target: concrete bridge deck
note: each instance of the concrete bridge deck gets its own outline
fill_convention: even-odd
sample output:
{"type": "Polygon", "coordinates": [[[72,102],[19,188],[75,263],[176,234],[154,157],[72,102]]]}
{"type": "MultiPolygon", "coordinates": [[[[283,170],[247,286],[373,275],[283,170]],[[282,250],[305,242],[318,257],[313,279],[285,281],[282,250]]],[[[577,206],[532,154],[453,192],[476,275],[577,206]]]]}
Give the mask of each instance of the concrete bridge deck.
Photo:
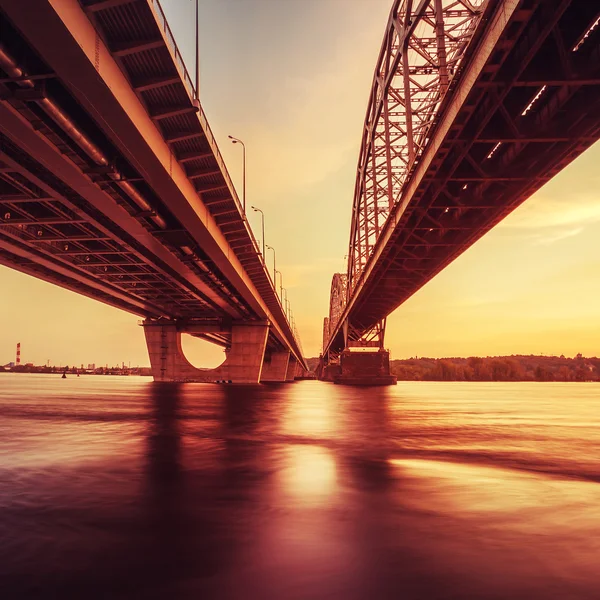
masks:
{"type": "Polygon", "coordinates": [[[305,367],[299,340],[288,319],[260,253],[168,25],[156,0],[60,0],[32,0],[27,3],[1,0],[0,13],[0,263],[145,317],[149,322],[175,328],[231,348],[234,328],[244,324],[267,323],[266,355],[287,351],[294,361],[305,367]]]}

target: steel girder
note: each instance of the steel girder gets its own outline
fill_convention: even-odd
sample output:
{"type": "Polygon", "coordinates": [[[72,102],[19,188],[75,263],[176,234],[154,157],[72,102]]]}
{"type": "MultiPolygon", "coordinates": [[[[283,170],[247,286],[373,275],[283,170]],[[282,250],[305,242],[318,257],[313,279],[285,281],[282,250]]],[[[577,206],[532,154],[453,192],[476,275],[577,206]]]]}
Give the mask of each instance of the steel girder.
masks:
{"type": "Polygon", "coordinates": [[[337,273],[333,275],[330,294],[330,304],[328,326],[330,332],[335,330],[338,324],[346,304],[347,292],[347,276],[341,273],[337,273]]]}
{"type": "MultiPolygon", "coordinates": [[[[325,323],[323,349],[327,348],[330,336],[334,333],[345,307],[378,239],[381,230],[395,204],[401,196],[403,188],[428,141],[428,136],[440,105],[459,66],[487,0],[421,0],[417,5],[411,0],[394,0],[376,67],[364,126],[356,176],[349,246],[347,275],[335,274],[331,286],[329,319],[325,323]]],[[[355,340],[364,338],[366,344],[376,337],[382,342],[386,323],[382,321],[366,332],[344,331],[344,345],[349,337],[355,340]]]]}
{"type": "MultiPolygon", "coordinates": [[[[367,235],[374,218],[364,210],[362,240],[359,216],[366,203],[359,187],[369,140],[377,140],[371,123],[377,118],[385,120],[385,114],[373,112],[380,70],[390,30],[388,26],[371,96],[359,163],[350,248],[348,293],[341,319],[344,327],[330,328],[329,340],[323,347],[327,354],[373,329],[386,316],[535,191],[600,137],[600,86],[598,30],[600,23],[599,9],[583,0],[491,0],[476,7],[482,15],[472,17],[478,24],[460,58],[460,76],[448,81],[450,93],[440,89],[440,100],[423,144],[405,172],[399,196],[388,198],[389,216],[379,227],[372,245],[367,235]],[[356,259],[365,248],[358,247],[363,240],[369,240],[369,250],[362,262],[356,259]]],[[[395,3],[389,22],[394,21],[399,4],[395,3]]]]}
{"type": "Polygon", "coordinates": [[[459,68],[462,57],[476,27],[486,0],[422,0],[415,6],[412,0],[395,0],[390,16],[376,67],[365,121],[356,177],[348,257],[348,293],[351,293],[367,262],[381,230],[395,204],[401,196],[402,189],[428,141],[428,134],[435,120],[438,108],[459,68]]]}

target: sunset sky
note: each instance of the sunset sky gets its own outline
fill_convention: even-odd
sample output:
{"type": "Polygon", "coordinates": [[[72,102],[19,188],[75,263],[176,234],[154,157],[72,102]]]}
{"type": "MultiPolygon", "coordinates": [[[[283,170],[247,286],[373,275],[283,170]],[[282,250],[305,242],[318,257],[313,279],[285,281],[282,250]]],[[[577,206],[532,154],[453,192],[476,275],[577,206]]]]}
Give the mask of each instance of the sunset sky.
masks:
{"type": "MultiPolygon", "coordinates": [[[[322,319],[328,312],[331,274],[345,269],[355,171],[372,74],[392,0],[201,0],[201,100],[233,179],[241,190],[241,150],[227,142],[228,133],[244,140],[248,153],[247,202],[265,210],[267,244],[274,246],[307,356],[317,356],[321,347],[322,319]]],[[[512,354],[516,353],[600,355],[600,145],[596,145],[404,304],[388,320],[387,344],[394,358],[512,354]]],[[[23,362],[62,364],[149,364],[143,333],[134,316],[0,266],[0,365],[13,360],[16,342],[21,341],[23,362]]],[[[194,0],[161,0],[191,73],[194,69],[194,0]]],[[[220,363],[222,350],[191,339],[184,346],[191,361],[202,367],[220,363]]],[[[249,216],[258,238],[260,219],[252,212],[249,216]]]]}

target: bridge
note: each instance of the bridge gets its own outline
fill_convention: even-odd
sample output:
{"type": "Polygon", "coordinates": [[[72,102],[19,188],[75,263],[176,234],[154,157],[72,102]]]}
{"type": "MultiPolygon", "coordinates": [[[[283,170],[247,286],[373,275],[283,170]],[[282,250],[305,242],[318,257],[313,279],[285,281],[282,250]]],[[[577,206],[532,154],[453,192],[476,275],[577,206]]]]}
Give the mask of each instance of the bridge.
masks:
{"type": "Polygon", "coordinates": [[[157,0],[0,0],[0,263],[142,317],[154,380],[248,383],[290,381],[307,369],[291,314],[281,302],[251,230],[174,39],[157,0]],[[226,361],[217,369],[198,369],[187,361],[181,349],[181,333],[188,333],[225,347],[226,361]]]}
{"type": "Polygon", "coordinates": [[[329,314],[324,321],[320,377],[340,383],[385,384],[396,383],[389,369],[389,355],[384,346],[386,317],[600,137],[600,12],[598,3],[580,0],[394,0],[374,74],[360,148],[353,203],[347,270],[332,277],[329,314]]]}

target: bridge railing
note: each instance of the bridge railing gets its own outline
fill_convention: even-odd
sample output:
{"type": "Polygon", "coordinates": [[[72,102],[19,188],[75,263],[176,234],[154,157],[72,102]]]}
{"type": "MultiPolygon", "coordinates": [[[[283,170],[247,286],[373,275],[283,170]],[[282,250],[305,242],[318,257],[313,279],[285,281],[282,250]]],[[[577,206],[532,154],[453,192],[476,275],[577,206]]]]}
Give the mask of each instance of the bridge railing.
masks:
{"type": "MultiPolygon", "coordinates": [[[[260,247],[246,218],[236,190],[221,154],[215,137],[210,127],[206,116],[199,102],[197,115],[209,145],[212,150],[234,200],[256,253],[262,256],[260,247]]],[[[151,7],[164,33],[167,44],[183,82],[191,102],[196,100],[196,90],[169,25],[159,0],[148,0],[151,7]]],[[[264,271],[284,314],[286,313],[282,300],[277,293],[276,283],[272,279],[266,264],[266,258],[262,257],[264,271]]]]}
{"type": "MultiPolygon", "coordinates": [[[[194,102],[196,98],[196,89],[185,64],[167,20],[159,0],[148,0],[156,15],[158,22],[162,27],[167,43],[183,81],[191,102],[194,102]]],[[[239,198],[217,144],[216,139],[209,125],[208,120],[200,103],[197,114],[202,127],[211,148],[225,178],[241,216],[247,224],[239,198]]],[[[248,232],[253,242],[255,248],[260,254],[260,249],[251,229],[247,226],[248,232]]]]}
{"type": "MultiPolygon", "coordinates": [[[[182,56],[169,25],[159,0],[148,0],[155,13],[158,22],[162,27],[170,51],[181,76],[191,102],[194,102],[196,98],[196,91],[195,86],[190,76],[182,56]]],[[[232,196],[237,206],[241,216],[243,216],[243,210],[236,191],[219,149],[214,135],[209,125],[208,121],[200,103],[197,114],[208,142],[214,154],[229,187],[232,192],[232,196]]],[[[250,230],[249,230],[256,249],[259,249],[255,239],[250,230]]]]}
{"type": "Polygon", "coordinates": [[[185,86],[192,100],[195,96],[195,87],[185,65],[183,58],[175,41],[175,39],[169,25],[159,0],[148,0],[155,13],[158,22],[162,27],[167,43],[182,77],[185,86]]]}

